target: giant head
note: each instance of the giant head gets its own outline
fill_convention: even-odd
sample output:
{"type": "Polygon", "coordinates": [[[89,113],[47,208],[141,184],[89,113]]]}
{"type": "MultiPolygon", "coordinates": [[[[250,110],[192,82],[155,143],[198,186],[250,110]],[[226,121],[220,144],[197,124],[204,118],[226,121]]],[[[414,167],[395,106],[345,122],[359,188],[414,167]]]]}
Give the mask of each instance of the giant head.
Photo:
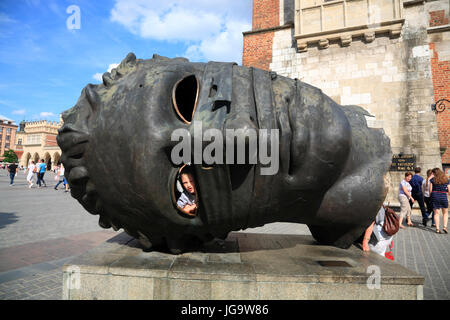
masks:
{"type": "Polygon", "coordinates": [[[139,60],[131,52],[117,68],[103,75],[103,84],[86,86],[75,106],[63,113],[64,126],[59,130],[58,141],[72,194],[90,213],[99,215],[99,225],[105,228],[123,229],[147,247],[165,245],[174,252],[180,252],[193,243],[205,242],[215,238],[225,238],[230,231],[254,227],[277,221],[306,223],[318,242],[348,248],[374,219],[387,193],[386,174],[390,164],[391,154],[389,140],[381,129],[368,128],[365,117],[370,115],[362,108],[355,106],[340,106],[318,89],[300,81],[280,76],[274,73],[229,63],[192,63],[183,58],[170,59],[154,55],[152,59],[139,60]],[[187,215],[176,203],[184,191],[179,182],[180,171],[188,163],[195,187],[194,199],[197,208],[187,215]]]}

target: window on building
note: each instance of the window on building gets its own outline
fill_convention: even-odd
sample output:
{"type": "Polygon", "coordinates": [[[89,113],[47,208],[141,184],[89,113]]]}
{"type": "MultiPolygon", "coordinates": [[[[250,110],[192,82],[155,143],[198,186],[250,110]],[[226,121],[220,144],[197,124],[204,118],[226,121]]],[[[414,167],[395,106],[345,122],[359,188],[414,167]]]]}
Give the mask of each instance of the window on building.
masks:
{"type": "Polygon", "coordinates": [[[6,141],[10,141],[10,136],[8,134],[6,137],[6,141]]]}
{"type": "Polygon", "coordinates": [[[27,144],[40,144],[40,134],[32,134],[27,137],[27,144]]]}
{"type": "Polygon", "coordinates": [[[18,139],[18,145],[22,145],[22,139],[18,139]]]}
{"type": "Polygon", "coordinates": [[[10,148],[10,144],[9,143],[5,143],[5,149],[9,149],[10,148]]]}
{"type": "Polygon", "coordinates": [[[11,133],[11,128],[7,128],[6,131],[7,134],[11,133]]]}
{"type": "Polygon", "coordinates": [[[352,41],[352,37],[364,37],[364,42],[372,42],[375,38],[375,34],[384,34],[389,33],[390,37],[399,36],[401,31],[404,20],[402,14],[402,9],[403,3],[399,0],[380,0],[376,1],[370,0],[303,0],[295,2],[295,38],[297,41],[297,46],[300,52],[306,51],[309,44],[317,43],[321,49],[327,48],[330,41],[336,40],[340,40],[342,46],[348,46],[352,41]]]}

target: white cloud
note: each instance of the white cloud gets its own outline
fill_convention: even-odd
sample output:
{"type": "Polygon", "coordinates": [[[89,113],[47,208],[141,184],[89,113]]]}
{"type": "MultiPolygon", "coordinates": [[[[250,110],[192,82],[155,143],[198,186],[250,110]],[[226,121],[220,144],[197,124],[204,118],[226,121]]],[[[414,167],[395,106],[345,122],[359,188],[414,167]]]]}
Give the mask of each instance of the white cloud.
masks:
{"type": "Polygon", "coordinates": [[[26,111],[25,109],[21,109],[19,110],[14,110],[13,109],[12,114],[17,115],[23,115],[27,112],[26,111]]]}
{"type": "Polygon", "coordinates": [[[193,61],[205,58],[208,60],[230,62],[236,62],[240,63],[242,58],[242,49],[243,45],[242,32],[239,30],[248,30],[251,26],[244,23],[244,24],[237,22],[230,22],[226,24],[226,29],[215,37],[208,38],[202,41],[197,45],[193,45],[189,46],[185,53],[186,57],[193,61]]]}
{"type": "Polygon", "coordinates": [[[111,72],[111,70],[119,66],[119,64],[115,63],[111,64],[108,66],[107,72],[111,72]]]}
{"type": "Polygon", "coordinates": [[[251,1],[233,0],[192,0],[188,1],[176,0],[161,1],[157,0],[116,0],[114,7],[111,11],[110,19],[122,25],[132,33],[148,39],[163,41],[182,42],[189,47],[183,54],[193,61],[198,60],[233,61],[240,63],[242,56],[242,48],[243,44],[242,33],[251,29],[251,1]]]}
{"type": "Polygon", "coordinates": [[[93,79],[94,79],[100,82],[102,81],[102,73],[96,73],[93,75],[93,79]]]}
{"type": "MultiPolygon", "coordinates": [[[[92,79],[98,80],[96,81],[102,82],[102,77],[103,73],[95,73],[92,77],[94,78],[92,79]]],[[[115,68],[120,64],[115,63],[111,64],[109,64],[107,71],[108,72],[112,72],[110,71],[115,68]]]]}
{"type": "Polygon", "coordinates": [[[57,115],[51,112],[42,112],[38,115],[42,118],[44,118],[53,117],[57,115]]]}

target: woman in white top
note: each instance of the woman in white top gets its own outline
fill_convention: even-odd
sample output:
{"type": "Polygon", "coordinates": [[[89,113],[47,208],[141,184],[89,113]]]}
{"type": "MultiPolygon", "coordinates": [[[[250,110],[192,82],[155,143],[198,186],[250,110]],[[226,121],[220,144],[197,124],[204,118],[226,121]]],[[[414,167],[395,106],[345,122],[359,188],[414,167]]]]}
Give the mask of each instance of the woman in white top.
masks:
{"type": "Polygon", "coordinates": [[[411,194],[412,188],[409,182],[413,175],[411,172],[405,172],[405,179],[401,181],[399,188],[399,196],[398,198],[400,203],[401,209],[400,213],[399,224],[400,228],[404,229],[405,228],[402,224],[403,219],[407,216],[407,226],[414,226],[411,220],[411,206],[408,200],[411,200],[412,203],[414,203],[414,199],[411,194]]]}
{"type": "Polygon", "coordinates": [[[431,169],[427,170],[427,178],[423,180],[422,187],[422,192],[424,196],[424,201],[426,205],[428,217],[431,213],[432,214],[431,221],[432,221],[432,225],[430,226],[434,227],[434,212],[430,195],[429,190],[430,180],[435,176],[434,175],[431,169]]]}
{"type": "Polygon", "coordinates": [[[380,255],[384,256],[392,240],[393,236],[390,236],[384,232],[383,228],[385,216],[385,210],[382,206],[377,214],[375,221],[366,229],[362,243],[362,247],[364,251],[373,251],[380,255]]]}
{"type": "Polygon", "coordinates": [[[33,184],[32,179],[33,179],[34,171],[34,170],[36,166],[34,161],[32,161],[30,165],[29,165],[27,169],[28,170],[27,179],[26,177],[28,184],[29,182],[29,188],[31,188],[33,184]]]}

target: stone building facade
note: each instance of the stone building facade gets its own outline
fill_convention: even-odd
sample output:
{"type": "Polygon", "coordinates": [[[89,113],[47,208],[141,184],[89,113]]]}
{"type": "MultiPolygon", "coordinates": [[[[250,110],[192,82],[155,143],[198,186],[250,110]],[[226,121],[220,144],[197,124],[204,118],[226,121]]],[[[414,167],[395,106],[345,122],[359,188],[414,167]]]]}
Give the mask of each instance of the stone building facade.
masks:
{"type": "Polygon", "coordinates": [[[15,146],[15,151],[19,158],[19,165],[23,165],[23,167],[27,167],[31,161],[39,162],[42,159],[44,159],[48,169],[54,169],[61,157],[61,151],[56,141],[56,137],[58,133],[58,129],[62,126],[62,122],[53,122],[42,120],[41,121],[21,122],[19,130],[16,135],[15,146]]]}
{"type": "Polygon", "coordinates": [[[7,150],[14,149],[14,144],[16,132],[18,127],[14,122],[14,121],[7,118],[3,116],[0,116],[0,161],[4,160],[3,159],[4,152],[7,150]]]}
{"type": "MultiPolygon", "coordinates": [[[[449,78],[450,45],[449,0],[424,1],[419,0],[253,0],[253,17],[252,30],[244,33],[243,65],[274,71],[281,75],[301,80],[319,88],[339,104],[348,105],[352,104],[362,106],[375,117],[367,119],[369,126],[383,129],[390,138],[393,155],[415,155],[415,165],[425,169],[439,167],[450,168],[450,105],[442,112],[433,111],[433,104],[440,99],[450,99],[449,78]]],[[[398,184],[404,176],[403,171],[390,171],[391,186],[387,201],[397,203],[398,184]]]]}

